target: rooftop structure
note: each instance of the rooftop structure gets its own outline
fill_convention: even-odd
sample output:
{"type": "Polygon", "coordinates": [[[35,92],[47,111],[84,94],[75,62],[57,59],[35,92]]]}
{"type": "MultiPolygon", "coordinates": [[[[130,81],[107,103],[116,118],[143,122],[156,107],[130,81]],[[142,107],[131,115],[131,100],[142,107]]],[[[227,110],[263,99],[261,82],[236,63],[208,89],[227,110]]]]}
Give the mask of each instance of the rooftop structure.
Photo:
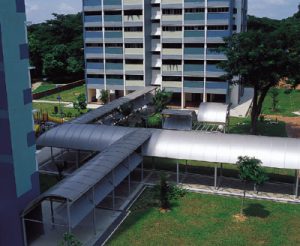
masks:
{"type": "Polygon", "coordinates": [[[174,93],[174,99],[178,106],[184,107],[191,104],[197,107],[202,102],[208,101],[238,104],[242,89],[238,86],[231,86],[221,77],[225,73],[216,65],[227,58],[222,54],[217,52],[217,48],[224,44],[223,38],[246,30],[247,0],[207,0],[203,1],[177,0],[159,0],[155,1],[147,0],[83,0],[84,24],[85,62],[88,101],[93,101],[99,98],[101,89],[111,90],[116,96],[126,95],[130,91],[137,90],[150,85],[157,85],[174,93]]]}
{"type": "Polygon", "coordinates": [[[191,110],[178,110],[166,109],[162,111],[163,123],[163,129],[176,130],[192,130],[193,125],[193,121],[196,117],[195,111],[191,110]]]}

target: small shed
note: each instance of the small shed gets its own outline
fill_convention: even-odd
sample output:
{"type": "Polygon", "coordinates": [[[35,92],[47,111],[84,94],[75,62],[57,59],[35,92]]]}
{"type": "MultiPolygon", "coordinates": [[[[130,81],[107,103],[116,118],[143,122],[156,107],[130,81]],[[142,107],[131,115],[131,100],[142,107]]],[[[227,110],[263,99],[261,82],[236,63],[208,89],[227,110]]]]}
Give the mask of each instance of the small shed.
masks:
{"type": "Polygon", "coordinates": [[[180,110],[166,109],[162,111],[163,123],[163,129],[174,130],[181,130],[190,131],[192,130],[193,122],[196,118],[196,116],[195,111],[191,110],[180,110]]]}

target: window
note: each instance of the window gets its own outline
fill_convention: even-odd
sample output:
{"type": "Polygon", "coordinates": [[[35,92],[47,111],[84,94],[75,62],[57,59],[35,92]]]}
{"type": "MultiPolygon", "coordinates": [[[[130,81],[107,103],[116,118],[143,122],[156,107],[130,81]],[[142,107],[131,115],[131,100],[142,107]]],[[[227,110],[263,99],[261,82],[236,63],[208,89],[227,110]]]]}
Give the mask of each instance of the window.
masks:
{"type": "Polygon", "coordinates": [[[122,15],[122,12],[120,11],[105,11],[104,14],[107,15],[122,15]]]}
{"type": "Polygon", "coordinates": [[[138,16],[143,14],[143,11],[141,10],[124,10],[124,15],[135,16],[133,15],[138,16]]]}
{"type": "Polygon", "coordinates": [[[162,63],[164,65],[181,65],[181,62],[183,61],[179,60],[163,60],[162,63]]]}
{"type": "Polygon", "coordinates": [[[103,59],[87,59],[86,62],[95,63],[103,63],[103,59]]]}
{"type": "Polygon", "coordinates": [[[186,48],[204,48],[204,44],[198,43],[187,43],[183,46],[186,48]]]}
{"type": "Polygon", "coordinates": [[[228,26],[226,25],[220,25],[216,26],[208,26],[208,30],[228,30],[228,26]]]}
{"type": "Polygon", "coordinates": [[[182,29],[182,27],[180,26],[163,26],[163,31],[181,31],[182,29]]]}
{"type": "Polygon", "coordinates": [[[178,76],[163,76],[162,79],[164,81],[177,81],[181,82],[182,80],[182,78],[178,76]]]}
{"type": "Polygon", "coordinates": [[[124,62],[127,64],[143,64],[143,60],[137,59],[128,59],[124,62]]]}
{"type": "Polygon", "coordinates": [[[184,30],[204,30],[204,26],[186,26],[185,25],[184,30]]]}
{"type": "Polygon", "coordinates": [[[100,11],[87,11],[89,12],[84,12],[84,14],[85,16],[89,16],[102,15],[102,12],[100,11]]]}
{"type": "Polygon", "coordinates": [[[181,15],[182,13],[182,9],[163,9],[163,11],[162,11],[164,15],[181,15]]]}
{"type": "Polygon", "coordinates": [[[124,30],[127,32],[142,32],[143,31],[143,27],[124,27],[124,30]]]}
{"type": "Polygon", "coordinates": [[[123,63],[123,60],[117,59],[106,59],[106,63],[123,63]]]}
{"type": "Polygon", "coordinates": [[[105,27],[105,31],[122,31],[122,27],[105,27]]]}
{"type": "Polygon", "coordinates": [[[106,42],[105,47],[123,47],[123,44],[121,43],[107,43],[106,42]]]}
{"type": "Polygon", "coordinates": [[[103,47],[103,44],[101,43],[86,43],[86,47],[103,47]]]}
{"type": "Polygon", "coordinates": [[[123,75],[106,75],[106,78],[109,79],[123,79],[123,75]]]}
{"type": "Polygon", "coordinates": [[[204,13],[205,12],[205,8],[187,8],[186,10],[185,8],[185,13],[204,13]]]}
{"type": "Polygon", "coordinates": [[[143,80],[144,78],[144,76],[142,75],[126,75],[126,80],[143,80]]]}
{"type": "Polygon", "coordinates": [[[178,49],[182,48],[182,44],[180,43],[181,44],[171,43],[163,43],[163,48],[174,48],[178,49]]]}
{"type": "Polygon", "coordinates": [[[143,44],[139,43],[126,43],[125,46],[125,48],[143,48],[143,44]]]}
{"type": "Polygon", "coordinates": [[[104,75],[102,74],[87,74],[87,78],[104,78],[104,75]]]}
{"type": "Polygon", "coordinates": [[[229,12],[229,8],[208,8],[208,12],[219,13],[229,12]]]}
{"type": "Polygon", "coordinates": [[[102,31],[102,27],[85,27],[85,31],[102,31]]]}

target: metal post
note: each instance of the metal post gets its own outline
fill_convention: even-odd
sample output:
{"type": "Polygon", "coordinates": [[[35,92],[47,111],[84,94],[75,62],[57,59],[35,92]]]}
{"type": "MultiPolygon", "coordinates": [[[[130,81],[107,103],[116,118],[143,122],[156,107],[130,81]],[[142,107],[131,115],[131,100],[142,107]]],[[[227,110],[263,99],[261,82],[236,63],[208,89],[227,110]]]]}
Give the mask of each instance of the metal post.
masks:
{"type": "Polygon", "coordinates": [[[112,177],[113,187],[112,196],[113,210],[115,210],[115,185],[114,174],[114,170],[112,170],[112,177]]]}
{"type": "Polygon", "coordinates": [[[131,191],[130,183],[131,181],[130,174],[129,172],[128,179],[128,195],[130,195],[131,191]]]}
{"type": "Polygon", "coordinates": [[[54,221],[55,223],[54,218],[54,217],[53,202],[51,198],[50,200],[50,204],[51,214],[52,228],[55,228],[54,221]]]}
{"type": "Polygon", "coordinates": [[[299,185],[299,170],[296,170],[295,174],[296,172],[296,180],[295,195],[295,199],[299,198],[298,197],[299,185]]]}
{"type": "Polygon", "coordinates": [[[176,167],[177,171],[176,169],[177,177],[177,184],[179,184],[179,166],[178,162],[176,163],[176,167]]]}
{"type": "Polygon", "coordinates": [[[152,163],[152,170],[155,170],[155,166],[154,157],[151,157],[152,163]]]}
{"type": "Polygon", "coordinates": [[[143,182],[144,178],[144,171],[143,162],[142,160],[141,167],[141,182],[143,182]]]}
{"type": "Polygon", "coordinates": [[[220,166],[220,174],[219,185],[220,187],[222,181],[223,175],[222,177],[223,173],[223,163],[221,163],[220,166]]]}
{"type": "Polygon", "coordinates": [[[93,187],[93,225],[94,233],[96,236],[96,210],[95,195],[95,187],[93,187]]]}
{"type": "Polygon", "coordinates": [[[26,225],[24,215],[22,218],[23,232],[24,246],[27,246],[28,245],[26,231],[26,225]]]}
{"type": "Polygon", "coordinates": [[[79,150],[77,150],[76,153],[76,167],[78,170],[79,166],[79,150]]]}
{"type": "Polygon", "coordinates": [[[53,149],[53,147],[50,147],[51,156],[51,160],[53,164],[54,162],[53,149]]]}
{"type": "Polygon", "coordinates": [[[68,222],[68,231],[71,235],[71,219],[70,208],[70,204],[68,198],[67,201],[67,208],[68,222]]]}
{"type": "Polygon", "coordinates": [[[214,188],[217,189],[217,181],[218,169],[217,164],[215,164],[214,173],[214,188]]]}

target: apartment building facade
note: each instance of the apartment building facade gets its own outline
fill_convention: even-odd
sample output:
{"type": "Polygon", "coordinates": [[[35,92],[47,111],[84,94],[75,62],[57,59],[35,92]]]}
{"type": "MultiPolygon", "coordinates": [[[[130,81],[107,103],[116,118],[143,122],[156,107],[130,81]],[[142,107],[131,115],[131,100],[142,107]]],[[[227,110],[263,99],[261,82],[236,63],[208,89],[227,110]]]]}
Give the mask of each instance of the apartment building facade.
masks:
{"type": "Polygon", "coordinates": [[[0,219],[0,245],[24,245],[23,236],[21,214],[23,209],[39,194],[39,173],[38,175],[35,155],[35,134],[33,130],[32,108],[31,85],[29,78],[29,55],[26,34],[26,26],[25,7],[24,0],[1,0],[0,3],[0,219]]]}
{"type": "Polygon", "coordinates": [[[157,85],[173,93],[175,103],[182,107],[191,105],[198,106],[201,101],[213,101],[238,103],[242,90],[239,86],[233,86],[223,79],[224,72],[216,65],[221,61],[226,59],[225,55],[217,52],[217,48],[224,43],[223,38],[228,37],[234,33],[246,30],[247,0],[83,0],[83,14],[87,89],[88,101],[96,101],[102,89],[106,89],[118,95],[122,95],[149,85],[157,85]]]}

